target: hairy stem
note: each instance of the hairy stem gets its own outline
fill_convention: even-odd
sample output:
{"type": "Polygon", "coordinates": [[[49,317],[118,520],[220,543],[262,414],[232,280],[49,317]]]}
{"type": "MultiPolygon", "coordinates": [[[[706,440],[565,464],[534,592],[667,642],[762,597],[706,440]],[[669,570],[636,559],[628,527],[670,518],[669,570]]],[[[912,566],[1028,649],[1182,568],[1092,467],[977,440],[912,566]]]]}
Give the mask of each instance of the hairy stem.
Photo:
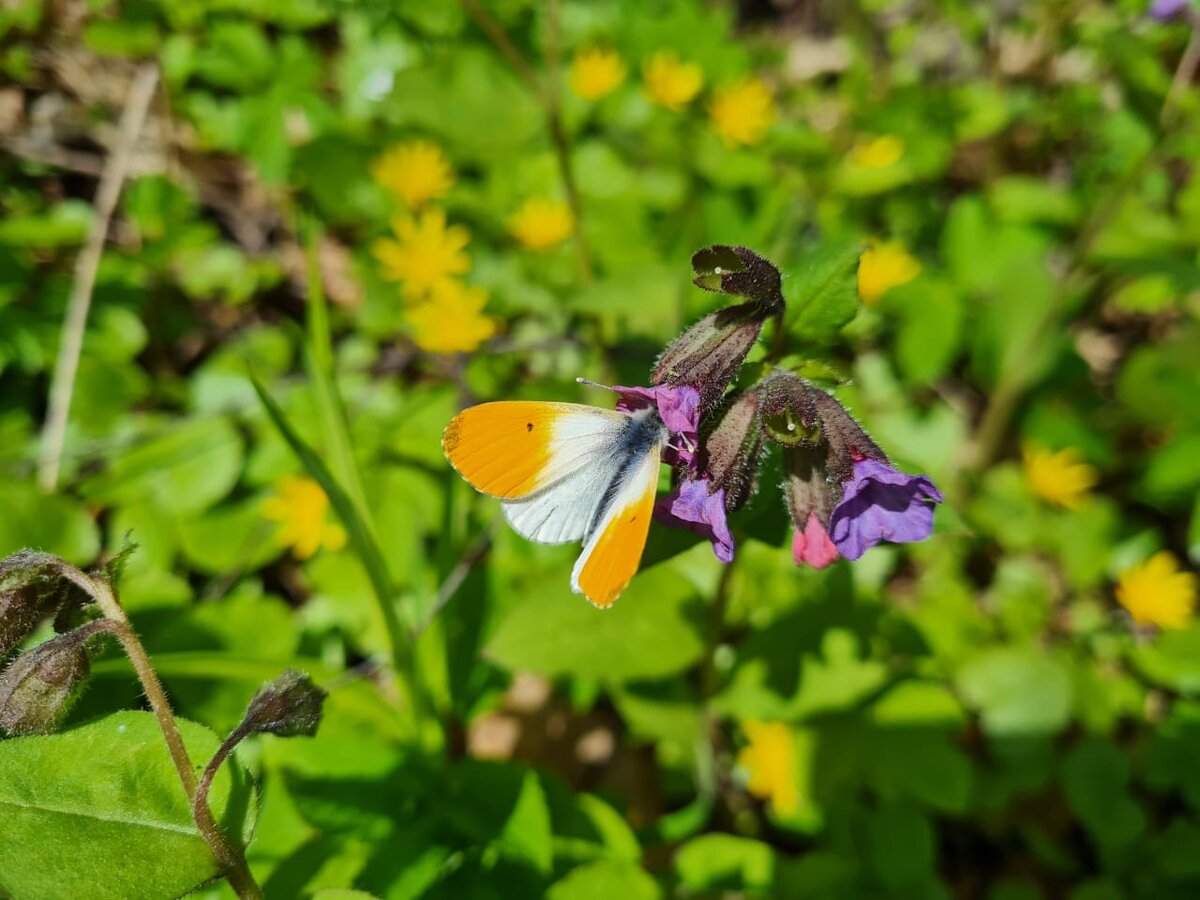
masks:
{"type": "Polygon", "coordinates": [[[250,870],[244,854],[238,845],[229,839],[214,818],[208,803],[208,795],[213,781],[220,768],[237,745],[248,734],[240,725],[220,746],[204,770],[191,804],[194,821],[208,843],[231,886],[242,900],[262,900],[262,893],[250,870]]]}
{"type": "Polygon", "coordinates": [[[135,672],[155,716],[191,808],[198,828],[231,885],[243,900],[259,900],[262,894],[250,873],[244,855],[238,848],[230,843],[213,819],[207,805],[207,791],[216,769],[211,762],[204,775],[209,784],[204,784],[202,795],[180,731],[164,689],[142,644],[107,580],[89,575],[73,567],[63,567],[63,575],[96,600],[108,623],[108,629],[119,641],[135,672]],[[199,806],[207,818],[202,820],[197,811],[199,806]]]}

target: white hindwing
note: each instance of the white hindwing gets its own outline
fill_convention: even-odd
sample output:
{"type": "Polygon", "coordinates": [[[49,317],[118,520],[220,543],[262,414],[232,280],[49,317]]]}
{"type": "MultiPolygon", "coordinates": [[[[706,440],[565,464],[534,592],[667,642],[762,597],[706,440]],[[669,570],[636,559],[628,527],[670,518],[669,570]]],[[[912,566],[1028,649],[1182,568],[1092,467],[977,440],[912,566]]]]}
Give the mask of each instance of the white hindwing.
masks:
{"type": "Polygon", "coordinates": [[[604,491],[616,475],[617,464],[612,453],[612,439],[606,439],[604,443],[596,448],[592,464],[584,466],[526,499],[503,502],[502,508],[509,523],[517,533],[532,541],[550,544],[574,542],[582,539],[604,491]]]}

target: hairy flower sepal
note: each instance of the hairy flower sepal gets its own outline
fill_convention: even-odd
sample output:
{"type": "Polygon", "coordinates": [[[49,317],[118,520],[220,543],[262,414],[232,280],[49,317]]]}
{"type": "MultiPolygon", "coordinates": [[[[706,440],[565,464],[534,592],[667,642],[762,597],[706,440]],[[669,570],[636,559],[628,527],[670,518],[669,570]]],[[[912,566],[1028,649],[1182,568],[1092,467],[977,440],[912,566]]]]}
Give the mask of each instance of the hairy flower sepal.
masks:
{"type": "Polygon", "coordinates": [[[925,475],[909,475],[896,469],[886,462],[872,459],[865,459],[855,462],[853,476],[843,487],[843,497],[831,516],[829,529],[831,538],[844,557],[856,561],[868,549],[882,542],[904,543],[924,540],[932,533],[934,507],[943,501],[942,494],[925,475]]]}
{"type": "Polygon", "coordinates": [[[6,656],[23,642],[36,628],[40,622],[55,615],[66,605],[75,608],[87,602],[89,598],[63,575],[64,562],[48,554],[26,550],[0,560],[0,660],[6,656]]]}
{"type": "Polygon", "coordinates": [[[0,730],[11,735],[45,734],[53,731],[67,714],[82,690],[90,671],[91,646],[97,637],[112,630],[108,620],[98,620],[36,646],[17,657],[0,675],[0,730]]]}
{"type": "Polygon", "coordinates": [[[726,510],[731,512],[740,508],[748,501],[754,490],[759,466],[763,454],[764,444],[760,400],[757,389],[733,395],[713,417],[718,419],[716,424],[703,440],[701,470],[714,490],[723,490],[726,498],[726,510]]]}
{"type": "Polygon", "coordinates": [[[717,311],[705,317],[686,330],[668,346],[656,363],[650,379],[652,385],[692,385],[699,391],[701,412],[710,410],[726,391],[760,334],[766,318],[781,311],[783,306],[779,272],[773,265],[745,248],[717,245],[700,251],[693,257],[697,285],[708,290],[750,297],[749,302],[717,311]]]}
{"type": "Polygon", "coordinates": [[[806,564],[818,569],[827,567],[839,557],[838,549],[829,537],[828,522],[841,493],[840,485],[830,480],[826,471],[827,445],[790,447],[784,451],[785,482],[784,487],[785,501],[794,526],[792,553],[796,565],[806,564]]]}

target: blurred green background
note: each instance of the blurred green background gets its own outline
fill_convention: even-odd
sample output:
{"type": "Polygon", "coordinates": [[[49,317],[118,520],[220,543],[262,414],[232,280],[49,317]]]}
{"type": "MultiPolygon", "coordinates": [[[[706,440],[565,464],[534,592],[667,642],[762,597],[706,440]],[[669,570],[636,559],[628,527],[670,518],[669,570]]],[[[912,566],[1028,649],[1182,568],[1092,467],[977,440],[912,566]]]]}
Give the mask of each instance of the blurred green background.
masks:
{"type": "MultiPolygon", "coordinates": [[[[1160,21],[1140,2],[468,0],[71,0],[0,5],[0,556],[30,545],[88,566],[136,541],[120,592],[182,716],[225,733],[258,684],[290,665],[308,670],[332,693],[316,739],[261,742],[240,754],[257,778],[259,815],[249,861],[270,898],[354,887],[381,897],[716,897],[1157,900],[1200,896],[1200,634],[1192,616],[1200,538],[1200,108],[1195,6],[1160,21]],[[444,463],[438,436],[461,405],[509,397],[610,402],[573,379],[641,385],[661,348],[722,299],[691,286],[691,252],[715,241],[750,246],[782,268],[789,313],[750,358],[749,375],[775,340],[784,366],[832,388],[902,468],[928,473],[946,494],[932,539],[815,571],[793,565],[783,503],[771,480],[733,521],[739,556],[723,568],[706,546],[654,528],[644,570],[609,613],[568,591],[575,548],[528,545],[444,463]],[[69,294],[78,286],[100,178],[118,160],[128,169],[98,263],[65,432],[45,427],[69,294]],[[341,515],[255,393],[252,375],[339,485],[354,516],[341,515]],[[143,123],[119,124],[145,64],[159,73],[143,123]]],[[[73,726],[142,702],[129,668],[116,653],[99,661],[73,726]]]]}

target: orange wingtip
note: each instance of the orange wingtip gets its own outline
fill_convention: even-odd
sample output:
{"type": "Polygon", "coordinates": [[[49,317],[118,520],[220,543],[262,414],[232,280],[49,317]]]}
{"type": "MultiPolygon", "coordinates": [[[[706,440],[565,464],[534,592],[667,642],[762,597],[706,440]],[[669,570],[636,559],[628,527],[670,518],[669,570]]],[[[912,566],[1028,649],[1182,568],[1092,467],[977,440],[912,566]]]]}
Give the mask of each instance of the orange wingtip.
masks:
{"type": "Polygon", "coordinates": [[[576,586],[592,604],[600,608],[609,608],[625,590],[638,569],[646,542],[653,509],[656,483],[652,482],[646,492],[611,518],[579,572],[576,586]]]}
{"type": "Polygon", "coordinates": [[[475,489],[502,499],[522,498],[544,486],[555,420],[563,414],[563,404],[532,401],[500,401],[474,406],[462,411],[449,423],[442,436],[443,451],[451,464],[475,489]]]}

